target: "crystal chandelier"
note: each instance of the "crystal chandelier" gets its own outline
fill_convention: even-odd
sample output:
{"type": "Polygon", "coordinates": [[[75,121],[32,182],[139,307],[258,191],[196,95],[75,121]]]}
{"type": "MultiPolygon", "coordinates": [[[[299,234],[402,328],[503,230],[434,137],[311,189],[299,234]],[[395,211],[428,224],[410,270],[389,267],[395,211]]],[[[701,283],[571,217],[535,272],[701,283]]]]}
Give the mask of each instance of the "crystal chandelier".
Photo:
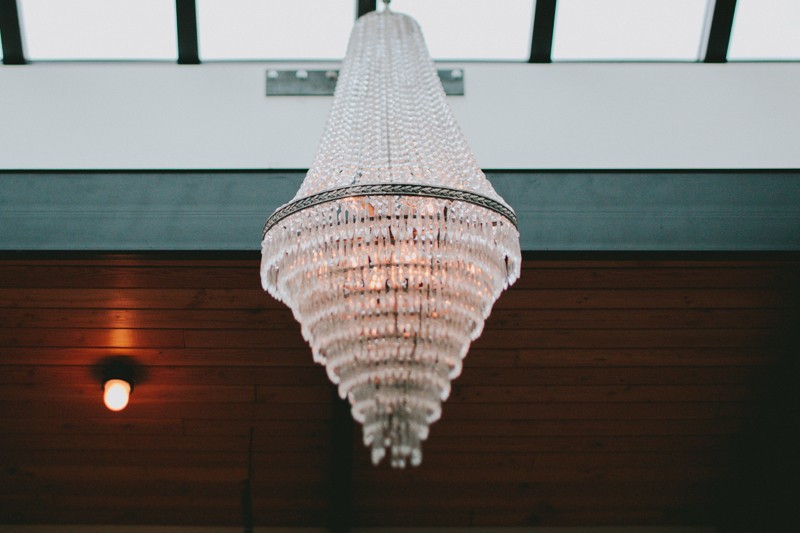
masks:
{"type": "Polygon", "coordinates": [[[458,376],[471,341],[478,337],[497,297],[519,277],[521,256],[515,213],[495,191],[478,166],[452,114],[419,27],[411,17],[386,10],[362,15],[354,26],[339,77],[329,119],[315,159],[294,199],[276,210],[265,223],[262,245],[261,279],[264,289],[291,308],[312,350],[314,360],[326,366],[328,376],[351,405],[353,417],[363,425],[364,444],[370,447],[375,465],[390,451],[392,467],[421,463],[421,442],[427,438],[430,424],[441,416],[441,403],[450,395],[451,380],[458,376]]]}

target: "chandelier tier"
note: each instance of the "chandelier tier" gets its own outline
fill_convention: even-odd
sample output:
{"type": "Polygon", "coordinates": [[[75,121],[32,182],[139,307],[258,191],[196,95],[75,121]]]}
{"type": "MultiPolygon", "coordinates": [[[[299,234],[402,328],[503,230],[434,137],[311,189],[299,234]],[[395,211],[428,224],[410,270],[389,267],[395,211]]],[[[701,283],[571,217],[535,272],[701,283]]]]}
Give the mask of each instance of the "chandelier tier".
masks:
{"type": "Polygon", "coordinates": [[[351,405],[353,417],[363,425],[364,444],[370,447],[376,465],[389,451],[392,467],[421,463],[421,442],[427,438],[429,425],[441,416],[441,403],[449,396],[451,380],[458,376],[471,341],[478,337],[497,297],[520,276],[520,250],[515,213],[495,191],[479,168],[453,116],[417,23],[411,17],[386,10],[363,15],[355,24],[340,73],[329,119],[316,157],[295,198],[275,212],[266,223],[263,234],[261,276],[264,289],[291,308],[317,363],[325,365],[329,378],[351,405]]]}

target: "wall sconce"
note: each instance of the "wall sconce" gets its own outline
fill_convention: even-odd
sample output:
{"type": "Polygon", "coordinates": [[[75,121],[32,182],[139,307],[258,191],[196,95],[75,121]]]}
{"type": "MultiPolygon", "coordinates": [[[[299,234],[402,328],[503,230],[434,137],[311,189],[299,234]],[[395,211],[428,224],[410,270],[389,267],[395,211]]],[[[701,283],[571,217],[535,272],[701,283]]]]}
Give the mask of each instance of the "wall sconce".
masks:
{"type": "Polygon", "coordinates": [[[111,411],[120,411],[126,408],[135,383],[141,382],[144,375],[143,369],[132,358],[122,356],[105,358],[93,367],[95,377],[102,383],[104,405],[111,411]]]}

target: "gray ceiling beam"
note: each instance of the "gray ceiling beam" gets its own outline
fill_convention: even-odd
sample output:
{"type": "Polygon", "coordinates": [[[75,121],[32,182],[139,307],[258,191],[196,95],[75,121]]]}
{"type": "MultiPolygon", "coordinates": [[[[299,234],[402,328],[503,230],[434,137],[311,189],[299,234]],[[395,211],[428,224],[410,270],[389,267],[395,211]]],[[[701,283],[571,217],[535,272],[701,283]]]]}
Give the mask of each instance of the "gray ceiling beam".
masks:
{"type": "MultiPolygon", "coordinates": [[[[487,172],[495,188],[517,212],[524,251],[800,251],[800,170],[777,171],[553,171],[487,172]]],[[[262,226],[273,210],[293,197],[304,175],[301,171],[67,172],[0,172],[0,250],[258,250],[262,226]]]]}

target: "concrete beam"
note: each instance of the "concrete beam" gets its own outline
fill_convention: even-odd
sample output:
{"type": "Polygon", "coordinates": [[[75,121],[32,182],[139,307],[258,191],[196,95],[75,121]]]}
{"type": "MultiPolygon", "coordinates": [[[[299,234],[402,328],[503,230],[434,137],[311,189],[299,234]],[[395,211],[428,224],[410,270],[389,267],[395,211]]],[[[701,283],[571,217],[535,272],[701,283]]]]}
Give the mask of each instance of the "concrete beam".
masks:
{"type": "MultiPolygon", "coordinates": [[[[561,172],[521,172],[495,171],[487,173],[498,192],[507,199],[519,215],[522,244],[524,250],[602,251],[609,250],[752,251],[800,250],[800,171],[746,172],[642,172],[565,171],[561,172]]],[[[200,172],[0,172],[0,250],[250,250],[259,249],[261,229],[270,212],[293,197],[304,175],[300,171],[200,172]]]]}
{"type": "MultiPolygon", "coordinates": [[[[465,95],[448,99],[482,167],[509,169],[800,169],[797,127],[800,122],[800,106],[794,104],[800,91],[800,63],[687,64],[683,63],[454,64],[465,72],[465,95]]],[[[337,68],[337,63],[306,64],[230,63],[193,65],[52,63],[0,67],[0,169],[135,169],[306,169],[312,162],[331,103],[331,97],[265,97],[266,72],[270,68],[337,68]]]]}

